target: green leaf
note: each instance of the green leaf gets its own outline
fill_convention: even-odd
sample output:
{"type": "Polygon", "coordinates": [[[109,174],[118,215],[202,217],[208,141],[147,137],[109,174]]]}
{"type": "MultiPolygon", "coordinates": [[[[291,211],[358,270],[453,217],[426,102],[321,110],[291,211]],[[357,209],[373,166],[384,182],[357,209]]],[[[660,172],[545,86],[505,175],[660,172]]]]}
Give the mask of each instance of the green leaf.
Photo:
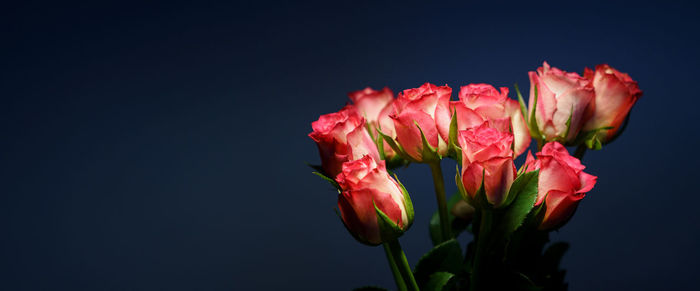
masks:
{"type": "Polygon", "coordinates": [[[362,287],[361,287],[353,289],[353,291],[388,291],[387,289],[375,286],[364,286],[362,287]]]}
{"type": "Polygon", "coordinates": [[[329,182],[332,185],[340,192],[341,190],[341,188],[339,184],[335,180],[328,177],[321,173],[317,172],[312,172],[312,174],[314,174],[329,182]]]}
{"type": "MultiPolygon", "coordinates": [[[[510,205],[516,197],[523,189],[524,187],[528,186],[533,178],[537,179],[538,176],[537,171],[526,172],[528,173],[522,173],[518,175],[512,184],[510,188],[506,198],[500,207],[506,207],[510,205]]],[[[535,186],[536,188],[536,183],[535,186]]]]}
{"type": "Polygon", "coordinates": [[[522,115],[526,120],[528,115],[527,112],[527,108],[521,93],[517,84],[516,82],[514,85],[517,95],[522,115]]]}
{"type": "Polygon", "coordinates": [[[426,285],[422,290],[427,291],[436,291],[449,290],[450,281],[455,275],[451,273],[447,272],[437,272],[432,274],[431,274],[426,285]]]}
{"type": "Polygon", "coordinates": [[[430,276],[436,272],[449,272],[455,274],[459,272],[462,267],[462,252],[459,243],[456,239],[452,239],[436,246],[423,256],[418,262],[415,268],[414,276],[420,287],[425,287],[430,280],[430,276]]]}
{"type": "Polygon", "coordinates": [[[507,239],[523,222],[534,206],[538,192],[538,180],[539,170],[526,173],[518,177],[518,184],[514,183],[516,189],[514,189],[515,193],[509,193],[509,196],[514,195],[514,199],[506,209],[504,209],[499,226],[498,232],[501,237],[507,239]]]}
{"type": "MultiPolygon", "coordinates": [[[[457,217],[453,215],[451,210],[457,202],[462,200],[460,193],[456,193],[451,196],[447,202],[448,216],[448,221],[451,227],[452,234],[456,237],[462,232],[464,231],[469,224],[469,221],[465,221],[464,219],[457,217]]],[[[434,245],[440,244],[441,238],[441,228],[440,223],[439,212],[437,211],[433,213],[433,214],[430,220],[429,227],[429,231],[431,239],[434,245]]]]}

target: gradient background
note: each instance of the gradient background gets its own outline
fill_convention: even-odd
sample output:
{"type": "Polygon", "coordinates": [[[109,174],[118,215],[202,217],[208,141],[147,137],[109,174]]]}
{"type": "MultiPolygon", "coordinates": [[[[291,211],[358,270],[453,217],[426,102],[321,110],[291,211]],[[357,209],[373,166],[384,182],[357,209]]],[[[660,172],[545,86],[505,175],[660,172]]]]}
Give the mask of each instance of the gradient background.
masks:
{"type": "MultiPolygon", "coordinates": [[[[310,122],[345,105],[347,92],[367,87],[390,87],[396,92],[430,82],[457,87],[474,82],[529,88],[527,73],[546,61],[564,70],[582,72],[584,67],[606,62],[631,75],[645,92],[635,108],[626,134],[602,151],[586,154],[587,171],[601,178],[572,221],[553,238],[573,244],[563,260],[571,290],[693,290],[700,267],[700,197],[697,192],[699,133],[697,125],[700,11],[691,1],[617,4],[606,0],[571,4],[526,1],[522,4],[468,1],[464,4],[326,3],[173,4],[26,4],[2,7],[0,137],[0,290],[345,290],[369,284],[395,288],[382,249],[363,246],[352,239],[332,212],[337,198],[330,186],[310,172],[303,162],[319,163],[316,146],[308,137],[310,122]]],[[[416,206],[416,224],[401,240],[412,265],[430,248],[426,222],[436,207],[427,165],[414,165],[398,172],[416,206]]],[[[453,190],[454,162],[443,162],[449,192],[453,190]]]]}

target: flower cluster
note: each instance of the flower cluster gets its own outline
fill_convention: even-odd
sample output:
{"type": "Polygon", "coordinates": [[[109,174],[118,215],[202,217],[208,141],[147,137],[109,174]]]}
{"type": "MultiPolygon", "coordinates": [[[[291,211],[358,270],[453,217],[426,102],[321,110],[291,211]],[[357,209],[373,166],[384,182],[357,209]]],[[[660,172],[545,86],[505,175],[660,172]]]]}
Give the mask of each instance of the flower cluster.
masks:
{"type": "MultiPolygon", "coordinates": [[[[377,90],[367,88],[347,94],[352,102],[336,112],[320,116],[312,125],[313,131],[309,135],[317,144],[321,158],[318,174],[333,184],[338,190],[339,215],[347,229],[358,241],[370,245],[384,244],[400,289],[416,289],[428,283],[397,265],[401,262],[402,252],[397,253],[398,239],[412,225],[414,214],[409,194],[397,179],[389,174],[390,169],[411,163],[430,164],[438,208],[430,231],[437,248],[449,242],[465,228],[455,228],[459,219],[463,219],[462,225],[471,223],[476,245],[463,261],[471,267],[467,278],[470,288],[476,289],[486,276],[480,270],[493,268],[492,264],[484,264],[484,257],[513,266],[537,265],[530,260],[519,261],[527,247],[538,234],[561,228],[572,216],[582,198],[594,187],[598,178],[585,172],[581,160],[586,149],[599,149],[619,136],[627,123],[630,110],[642,94],[634,80],[606,64],[596,66],[594,70],[586,68],[583,76],[551,67],[545,62],[541,68],[529,73],[531,85],[528,105],[517,90],[518,100],[510,99],[508,87],[496,88],[488,84],[469,84],[460,88],[456,100],[452,100],[452,88],[427,83],[417,88],[403,90],[397,96],[388,88],[377,90]],[[443,158],[452,158],[459,165],[455,180],[461,193],[447,202],[440,163],[443,158]],[[514,160],[530,148],[531,139],[537,140],[537,153],[528,152],[525,162],[517,168],[514,160]],[[565,146],[578,146],[575,155],[571,155],[565,146]]],[[[525,270],[515,270],[524,276],[531,275],[529,282],[551,278],[552,274],[529,273],[525,270]]],[[[534,240],[543,244],[547,240],[534,240]]]]}

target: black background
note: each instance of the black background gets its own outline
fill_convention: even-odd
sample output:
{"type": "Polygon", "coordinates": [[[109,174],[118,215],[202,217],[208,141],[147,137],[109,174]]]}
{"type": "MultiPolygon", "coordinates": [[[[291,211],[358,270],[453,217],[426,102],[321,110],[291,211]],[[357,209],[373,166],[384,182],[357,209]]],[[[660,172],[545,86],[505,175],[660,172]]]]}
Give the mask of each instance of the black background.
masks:
{"type": "MultiPolygon", "coordinates": [[[[697,124],[700,11],[693,2],[534,2],[465,1],[461,4],[415,4],[324,1],[320,3],[291,3],[105,4],[28,3],[3,6],[1,21],[0,154],[0,289],[13,290],[345,290],[364,285],[394,286],[382,249],[366,247],[353,240],[333,213],[337,197],[329,185],[310,173],[304,162],[319,163],[316,145],[307,137],[311,122],[321,114],[336,111],[348,101],[345,93],[366,87],[390,87],[396,92],[428,82],[454,87],[479,82],[511,87],[515,82],[528,89],[527,73],[545,61],[564,70],[582,72],[584,67],[606,62],[636,79],[644,94],[633,110],[630,125],[622,137],[599,152],[589,152],[583,162],[599,180],[569,224],[553,237],[573,244],[563,261],[572,290],[692,290],[700,270],[697,155],[700,144],[697,124]]],[[[426,222],[436,207],[427,165],[414,165],[397,173],[410,192],[416,209],[416,224],[401,240],[412,265],[430,248],[426,222]]],[[[449,192],[453,190],[454,162],[443,162],[449,192]]]]}

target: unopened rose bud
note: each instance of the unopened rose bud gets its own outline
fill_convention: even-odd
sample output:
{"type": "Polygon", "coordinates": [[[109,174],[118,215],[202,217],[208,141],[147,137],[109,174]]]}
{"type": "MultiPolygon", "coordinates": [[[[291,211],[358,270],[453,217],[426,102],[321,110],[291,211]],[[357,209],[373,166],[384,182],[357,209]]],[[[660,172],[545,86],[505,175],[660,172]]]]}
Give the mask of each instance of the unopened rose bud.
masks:
{"type": "Polygon", "coordinates": [[[628,74],[620,72],[606,64],[596,66],[595,71],[586,68],[584,76],[592,82],[595,93],[591,116],[583,126],[584,131],[594,130],[606,127],[612,127],[612,129],[602,131],[598,133],[598,137],[603,144],[615,136],[633,106],[642,94],[637,84],[628,74]]]}
{"type": "Polygon", "coordinates": [[[342,219],[347,228],[357,240],[365,244],[376,245],[399,236],[410,227],[413,221],[413,208],[410,204],[410,199],[399,183],[390,176],[386,170],[384,161],[377,161],[369,155],[360,159],[344,163],[342,171],[336,179],[341,188],[341,192],[338,198],[338,205],[342,219]],[[389,220],[398,231],[388,230],[380,226],[381,218],[377,210],[381,211],[389,220]]]}
{"type": "Polygon", "coordinates": [[[579,202],[596,183],[597,177],[583,172],[584,167],[578,159],[570,155],[564,146],[556,142],[550,142],[543,147],[541,152],[536,154],[537,160],[529,153],[524,167],[526,172],[533,171],[539,169],[538,192],[535,206],[545,203],[546,211],[539,227],[542,230],[548,230],[557,229],[567,222],[574,212],[579,202]]]}
{"type": "Polygon", "coordinates": [[[370,155],[379,160],[379,154],[376,145],[366,130],[364,118],[360,116],[354,106],[349,105],[337,112],[323,115],[316,121],[312,122],[312,127],[313,131],[309,135],[317,144],[321,158],[322,166],[325,175],[329,177],[335,177],[340,171],[344,162],[361,158],[364,155],[370,155]]]}

